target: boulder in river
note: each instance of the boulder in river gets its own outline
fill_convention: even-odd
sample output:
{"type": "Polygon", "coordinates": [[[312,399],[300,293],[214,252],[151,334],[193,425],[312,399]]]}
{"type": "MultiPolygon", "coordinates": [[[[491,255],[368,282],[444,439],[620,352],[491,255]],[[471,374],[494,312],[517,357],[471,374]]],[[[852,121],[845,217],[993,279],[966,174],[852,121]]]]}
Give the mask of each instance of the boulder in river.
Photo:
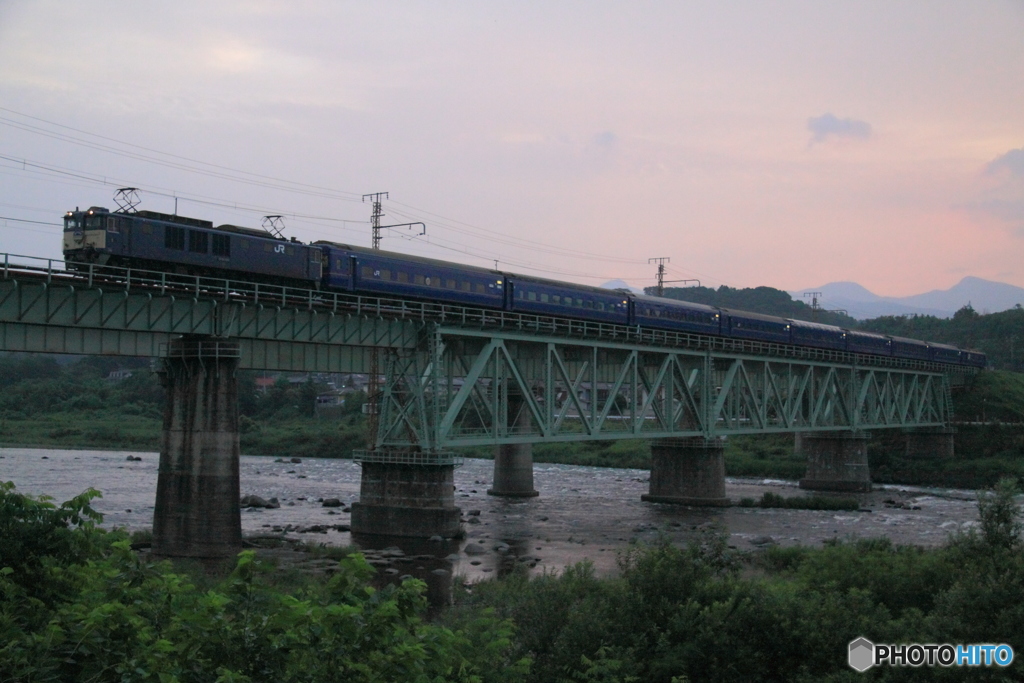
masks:
{"type": "Polygon", "coordinates": [[[280,503],[276,497],[267,500],[257,495],[248,495],[242,497],[240,501],[240,507],[245,508],[260,508],[275,509],[280,507],[280,503]]]}

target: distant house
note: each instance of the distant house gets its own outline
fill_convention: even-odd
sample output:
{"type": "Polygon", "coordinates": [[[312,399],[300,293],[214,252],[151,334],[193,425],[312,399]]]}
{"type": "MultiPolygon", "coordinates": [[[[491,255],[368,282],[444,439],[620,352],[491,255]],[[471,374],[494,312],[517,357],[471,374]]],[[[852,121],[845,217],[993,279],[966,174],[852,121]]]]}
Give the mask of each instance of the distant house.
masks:
{"type": "Polygon", "coordinates": [[[109,381],[115,382],[124,380],[132,377],[134,371],[127,369],[118,369],[110,372],[106,378],[109,381]]]}
{"type": "Polygon", "coordinates": [[[265,393],[276,383],[276,378],[270,377],[257,377],[255,380],[255,387],[258,392],[265,393]]]}

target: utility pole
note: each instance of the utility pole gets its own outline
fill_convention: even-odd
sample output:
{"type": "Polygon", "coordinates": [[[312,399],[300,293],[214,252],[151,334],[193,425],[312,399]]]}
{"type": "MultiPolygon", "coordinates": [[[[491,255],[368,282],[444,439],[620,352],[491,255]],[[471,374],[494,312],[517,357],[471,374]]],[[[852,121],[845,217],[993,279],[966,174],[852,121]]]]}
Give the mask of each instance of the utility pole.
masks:
{"type": "Polygon", "coordinates": [[[657,278],[656,295],[663,298],[664,288],[665,263],[670,261],[670,257],[653,257],[648,259],[648,264],[657,263],[658,267],[657,274],[657,278]]]}
{"type": "Polygon", "coordinates": [[[824,295],[820,292],[805,292],[803,295],[804,298],[811,298],[812,321],[816,321],[817,317],[818,311],[821,310],[818,299],[820,297],[824,295]]]}
{"type": "MultiPolygon", "coordinates": [[[[379,379],[380,367],[380,352],[379,347],[375,346],[371,349],[370,368],[367,386],[367,402],[370,449],[375,450],[377,446],[380,400],[380,384],[379,379]]],[[[365,202],[368,198],[372,198],[371,226],[372,230],[372,250],[379,250],[381,238],[381,219],[383,215],[381,198],[388,198],[388,192],[377,192],[379,193],[364,194],[361,199],[365,202]]]]}
{"type": "Polygon", "coordinates": [[[371,229],[372,227],[372,249],[376,250],[380,250],[381,232],[380,218],[384,215],[382,209],[382,198],[385,199],[389,198],[389,192],[379,192],[361,195],[363,202],[372,197],[371,229]]]}
{"type": "Polygon", "coordinates": [[[690,279],[667,281],[664,279],[665,273],[665,263],[670,262],[670,257],[653,257],[648,259],[648,263],[658,263],[656,294],[659,298],[664,296],[664,284],[687,283],[695,282],[698,287],[702,286],[699,279],[690,279]]]}

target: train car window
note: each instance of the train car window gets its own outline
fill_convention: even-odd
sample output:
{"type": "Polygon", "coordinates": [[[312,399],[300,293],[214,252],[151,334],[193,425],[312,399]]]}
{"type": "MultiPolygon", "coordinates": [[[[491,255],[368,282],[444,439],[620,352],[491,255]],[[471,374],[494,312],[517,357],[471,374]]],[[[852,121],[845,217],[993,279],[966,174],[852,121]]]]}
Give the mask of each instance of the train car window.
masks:
{"type": "Polygon", "coordinates": [[[582,299],[581,298],[577,298],[576,301],[576,305],[577,307],[582,308],[584,303],[582,299]]]}
{"type": "Polygon", "coordinates": [[[118,222],[115,217],[108,217],[107,222],[107,228],[108,232],[115,233],[120,232],[118,222]]]}
{"type": "Polygon", "coordinates": [[[165,248],[184,251],[185,247],[185,229],[173,226],[165,226],[165,248]]]}
{"type": "Polygon", "coordinates": [[[294,248],[290,246],[286,247],[286,254],[290,256],[295,254],[294,249],[294,248]]]}
{"type": "Polygon", "coordinates": [[[198,253],[208,253],[208,235],[204,232],[193,230],[189,230],[189,252],[198,253]]]}
{"type": "Polygon", "coordinates": [[[467,281],[462,281],[461,286],[462,291],[468,292],[472,291],[472,287],[471,283],[467,281]]]}
{"type": "Polygon", "coordinates": [[[537,296],[536,292],[532,291],[529,291],[527,297],[529,301],[535,301],[537,300],[537,296]]]}
{"type": "Polygon", "coordinates": [[[315,263],[321,262],[325,262],[325,259],[323,258],[323,254],[319,249],[311,248],[309,252],[310,256],[310,262],[315,263]]]}
{"type": "Polygon", "coordinates": [[[549,295],[545,293],[541,293],[540,296],[540,301],[544,303],[548,303],[550,299],[549,295]]]}
{"type": "MultiPolygon", "coordinates": [[[[485,286],[481,283],[475,283],[475,292],[479,294],[485,294],[486,290],[485,286]]],[[[523,294],[522,289],[518,291],[519,298],[523,298],[523,294]]]]}
{"type": "Polygon", "coordinates": [[[561,303],[561,299],[560,295],[553,295],[552,298],[552,302],[555,304],[559,304],[561,303]]]}
{"type": "Polygon", "coordinates": [[[360,273],[362,278],[369,278],[373,276],[373,271],[371,267],[367,266],[362,266],[360,273]]]}
{"type": "Polygon", "coordinates": [[[400,271],[396,272],[396,278],[397,282],[402,283],[409,283],[409,278],[408,273],[400,271]]]}
{"type": "Polygon", "coordinates": [[[453,290],[457,289],[457,283],[455,279],[447,279],[447,288],[453,290]]]}
{"type": "Polygon", "coordinates": [[[605,303],[602,301],[598,301],[597,303],[596,301],[597,309],[597,310],[602,311],[606,310],[605,309],[605,303]]]}
{"type": "Polygon", "coordinates": [[[153,227],[151,224],[147,223],[143,223],[142,226],[142,230],[144,234],[148,234],[149,235],[153,234],[153,227]]]}
{"type": "Polygon", "coordinates": [[[229,257],[230,255],[230,238],[228,235],[214,234],[212,237],[212,252],[214,256],[229,257]]]}
{"type": "Polygon", "coordinates": [[[415,274],[414,277],[414,284],[419,285],[424,285],[425,283],[425,278],[423,275],[419,274],[415,274]]]}
{"type": "Polygon", "coordinates": [[[391,271],[388,269],[381,269],[378,274],[378,277],[381,279],[391,281],[391,271]]]}
{"type": "Polygon", "coordinates": [[[588,299],[584,301],[584,308],[588,309],[592,309],[594,307],[593,303],[595,303],[593,301],[588,299]]]}

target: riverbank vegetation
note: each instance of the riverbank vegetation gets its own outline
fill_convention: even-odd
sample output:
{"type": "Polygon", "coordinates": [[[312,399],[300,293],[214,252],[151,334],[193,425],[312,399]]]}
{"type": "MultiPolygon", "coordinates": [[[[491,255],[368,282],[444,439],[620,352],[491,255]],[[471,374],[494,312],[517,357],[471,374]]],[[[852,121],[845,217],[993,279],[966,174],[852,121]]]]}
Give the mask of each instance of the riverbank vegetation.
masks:
{"type": "MultiPolygon", "coordinates": [[[[600,579],[586,562],[533,578],[519,571],[501,579],[459,586],[454,604],[428,620],[423,583],[412,578],[379,590],[369,587],[372,569],[358,553],[339,556],[332,575],[283,575],[251,550],[242,553],[230,572],[154,561],[133,551],[123,532],[99,530],[90,490],[61,505],[24,496],[10,484],[0,484],[0,678],[5,681],[389,681],[486,683],[599,681],[653,683],[865,680],[846,665],[847,643],[862,636],[876,643],[1005,643],[1024,653],[1024,551],[1014,485],[1006,481],[979,502],[980,527],[954,537],[942,548],[897,547],[884,540],[836,541],[819,548],[793,547],[738,553],[713,528],[683,549],[664,543],[632,546],[619,557],[620,575],[600,579]]],[[[956,680],[1019,680],[1024,668],[1018,658],[1009,668],[880,667],[867,675],[877,681],[956,680]]]]}
{"type": "MultiPolygon", "coordinates": [[[[158,451],[165,394],[147,359],[88,357],[59,364],[53,355],[37,354],[0,354],[0,445],[66,448],[91,448],[158,451]],[[132,376],[115,381],[107,378],[112,370],[128,370],[132,376]]],[[[867,445],[872,478],[879,483],[926,485],[969,489],[991,486],[1004,475],[1024,483],[1024,373],[985,371],[974,378],[971,388],[954,392],[956,427],[954,457],[907,458],[904,434],[898,430],[877,430],[867,445]]],[[[366,395],[358,392],[348,395],[344,404],[323,414],[315,408],[320,387],[311,381],[294,383],[281,379],[264,391],[257,391],[254,372],[241,372],[239,378],[240,444],[244,454],[283,457],[350,457],[352,450],[367,447],[367,421],[361,410],[366,395]]],[[[805,475],[806,459],[795,453],[792,434],[729,437],[725,451],[727,475],[795,480],[805,475]]],[[[642,440],[586,441],[534,445],[534,462],[645,469],[650,467],[650,444],[642,440]]],[[[461,449],[465,457],[493,458],[492,447],[461,449]]]]}

